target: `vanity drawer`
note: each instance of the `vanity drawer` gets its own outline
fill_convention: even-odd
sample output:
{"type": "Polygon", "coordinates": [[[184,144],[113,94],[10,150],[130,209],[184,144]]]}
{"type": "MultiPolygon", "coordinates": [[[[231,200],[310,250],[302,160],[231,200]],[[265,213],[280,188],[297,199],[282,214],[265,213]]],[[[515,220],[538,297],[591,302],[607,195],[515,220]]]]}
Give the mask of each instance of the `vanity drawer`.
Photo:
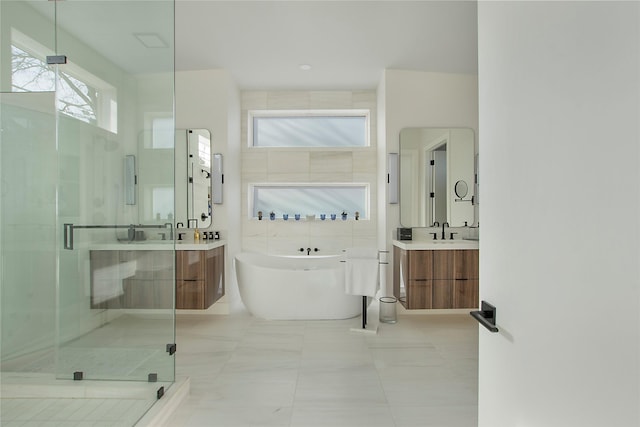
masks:
{"type": "Polygon", "coordinates": [[[181,251],[176,251],[176,280],[183,280],[187,281],[192,280],[204,280],[205,274],[205,251],[179,250],[181,251]]]}
{"type": "Polygon", "coordinates": [[[471,280],[455,280],[453,290],[453,308],[477,308],[479,299],[479,282],[476,278],[471,280]]]}
{"type": "Polygon", "coordinates": [[[207,307],[205,299],[205,282],[202,280],[189,281],[183,280],[176,280],[176,308],[183,309],[206,309],[207,307]]]}
{"type": "Polygon", "coordinates": [[[430,280],[432,277],[433,264],[432,251],[428,250],[416,250],[414,251],[408,251],[408,272],[410,280],[430,280]]]}
{"type": "Polygon", "coordinates": [[[407,309],[411,309],[432,308],[433,281],[429,280],[409,280],[406,291],[406,299],[403,303],[407,309]]]}

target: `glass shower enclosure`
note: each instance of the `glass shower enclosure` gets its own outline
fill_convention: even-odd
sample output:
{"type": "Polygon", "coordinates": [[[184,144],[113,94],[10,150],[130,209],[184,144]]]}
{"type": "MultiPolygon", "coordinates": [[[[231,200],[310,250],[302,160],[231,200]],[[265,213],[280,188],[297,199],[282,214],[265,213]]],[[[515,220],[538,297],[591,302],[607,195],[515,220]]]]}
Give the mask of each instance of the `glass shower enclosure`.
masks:
{"type": "Polygon", "coordinates": [[[124,426],[135,425],[174,383],[175,339],[174,144],[174,1],[65,0],[1,0],[0,7],[0,355],[1,380],[0,425],[16,422],[104,422],[124,426]]]}

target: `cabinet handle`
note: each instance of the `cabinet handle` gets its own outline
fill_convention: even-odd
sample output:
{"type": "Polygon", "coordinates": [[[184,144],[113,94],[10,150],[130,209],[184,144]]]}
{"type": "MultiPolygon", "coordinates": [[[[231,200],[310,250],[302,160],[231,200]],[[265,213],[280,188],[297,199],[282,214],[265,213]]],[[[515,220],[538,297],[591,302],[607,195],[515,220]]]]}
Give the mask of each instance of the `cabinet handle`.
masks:
{"type": "Polygon", "coordinates": [[[479,323],[490,331],[495,333],[499,331],[497,327],[495,326],[496,322],[496,308],[492,305],[485,301],[481,301],[481,310],[475,311],[470,312],[470,315],[476,319],[479,323]]]}

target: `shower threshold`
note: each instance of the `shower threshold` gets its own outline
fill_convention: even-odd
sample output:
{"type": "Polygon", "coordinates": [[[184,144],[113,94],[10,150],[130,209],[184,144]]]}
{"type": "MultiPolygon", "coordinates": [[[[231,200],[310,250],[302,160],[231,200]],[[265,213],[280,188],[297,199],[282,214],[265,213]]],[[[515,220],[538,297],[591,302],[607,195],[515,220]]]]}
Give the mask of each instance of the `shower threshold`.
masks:
{"type": "Polygon", "coordinates": [[[172,383],[152,383],[121,381],[95,381],[89,380],[77,381],[56,379],[53,374],[14,372],[3,372],[1,376],[1,390],[0,411],[2,415],[1,425],[17,422],[43,423],[52,422],[108,422],[111,426],[133,427],[154,405],[157,401],[156,393],[158,388],[169,389],[172,383]]]}

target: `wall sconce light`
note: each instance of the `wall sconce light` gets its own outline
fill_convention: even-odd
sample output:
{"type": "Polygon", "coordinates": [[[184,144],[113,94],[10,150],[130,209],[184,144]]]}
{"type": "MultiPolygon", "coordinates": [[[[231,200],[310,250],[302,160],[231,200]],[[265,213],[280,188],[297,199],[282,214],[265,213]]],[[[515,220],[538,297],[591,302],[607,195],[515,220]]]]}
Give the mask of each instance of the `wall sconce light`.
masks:
{"type": "Polygon", "coordinates": [[[126,155],[124,161],[124,199],[126,205],[136,205],[136,192],[135,187],[137,183],[137,179],[135,169],[135,155],[126,155]]]}
{"type": "Polygon", "coordinates": [[[388,202],[391,204],[397,204],[398,202],[399,189],[398,182],[399,170],[398,153],[388,153],[388,173],[387,177],[388,185],[388,202]]]}
{"type": "Polygon", "coordinates": [[[222,204],[223,199],[222,194],[222,186],[224,183],[224,176],[222,166],[222,153],[213,153],[212,170],[212,202],[215,204],[222,204]]]}

